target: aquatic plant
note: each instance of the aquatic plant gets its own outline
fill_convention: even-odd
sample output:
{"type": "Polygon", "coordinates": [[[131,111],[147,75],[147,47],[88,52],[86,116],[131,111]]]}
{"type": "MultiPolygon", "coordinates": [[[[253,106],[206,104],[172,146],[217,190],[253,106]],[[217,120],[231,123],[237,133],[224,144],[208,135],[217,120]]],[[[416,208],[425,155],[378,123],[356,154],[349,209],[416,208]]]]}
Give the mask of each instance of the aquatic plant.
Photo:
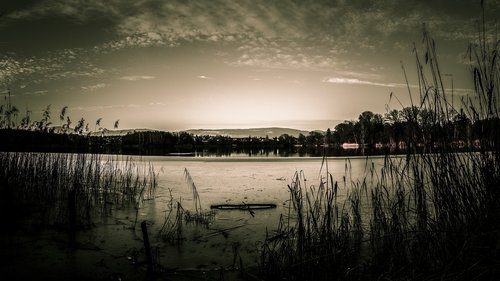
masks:
{"type": "Polygon", "coordinates": [[[212,223],[215,217],[215,211],[211,210],[207,211],[203,210],[200,197],[193,179],[186,167],[184,170],[184,178],[186,183],[192,194],[194,212],[188,210],[183,207],[180,199],[174,203],[174,201],[171,190],[169,190],[170,196],[170,200],[167,206],[166,216],[163,225],[159,232],[159,237],[165,241],[180,243],[186,238],[183,235],[183,225],[191,223],[202,226],[206,228],[212,223]]]}
{"type": "Polygon", "coordinates": [[[66,225],[73,220],[77,227],[86,227],[92,224],[94,220],[102,215],[109,215],[113,209],[137,204],[153,196],[157,184],[156,179],[156,173],[151,165],[134,161],[127,157],[85,154],[28,153],[16,152],[0,152],[0,192],[4,195],[1,199],[1,216],[8,220],[21,223],[30,222],[37,226],[66,225]]]}
{"type": "Polygon", "coordinates": [[[347,191],[347,186],[341,186],[336,182],[331,181],[331,175],[327,172],[326,177],[321,178],[318,186],[308,186],[305,176],[302,172],[296,172],[289,187],[290,197],[287,215],[281,215],[278,229],[274,232],[268,233],[262,248],[262,267],[268,279],[305,280],[324,280],[329,279],[333,276],[346,276],[358,259],[363,235],[360,212],[360,195],[361,186],[350,187],[351,191],[347,191]],[[339,198],[339,191],[342,187],[348,193],[347,198],[339,198]]]}
{"type": "Polygon", "coordinates": [[[434,144],[430,149],[419,152],[416,148],[419,144],[414,140],[408,139],[410,150],[404,159],[387,158],[378,181],[371,190],[372,216],[370,226],[370,244],[374,274],[394,279],[436,278],[450,280],[490,279],[498,274],[498,242],[500,238],[500,142],[498,130],[492,129],[500,124],[498,105],[500,79],[498,73],[500,66],[497,58],[498,42],[488,48],[485,35],[477,44],[471,45],[471,70],[475,83],[475,92],[478,102],[471,99],[463,100],[461,108],[457,110],[450,101],[450,93],[443,85],[442,77],[437,58],[435,43],[424,29],[424,51],[423,60],[416,51],[416,57],[420,88],[420,109],[432,109],[432,114],[425,124],[413,127],[414,133],[424,135],[434,144]],[[478,130],[482,137],[473,149],[458,152],[457,148],[450,145],[454,130],[435,130],[450,123],[459,111],[473,122],[466,124],[467,130],[478,130]]]}
{"type": "Polygon", "coordinates": [[[337,197],[337,182],[328,188],[323,179],[317,187],[308,187],[299,172],[290,185],[290,200],[289,213],[280,220],[276,233],[269,234],[262,249],[262,262],[263,276],[269,280],[493,280],[500,274],[500,135],[498,130],[500,122],[500,64],[498,57],[500,42],[488,41],[483,24],[478,42],[469,47],[469,56],[476,98],[463,99],[459,109],[449,100],[454,94],[444,87],[443,76],[439,67],[435,42],[424,27],[423,56],[415,49],[419,88],[419,99],[404,111],[408,123],[405,141],[408,147],[404,157],[386,155],[383,167],[378,171],[370,167],[364,181],[351,182],[347,199],[340,202],[337,197]],[[462,124],[465,132],[466,149],[458,149],[453,143],[457,127],[453,120],[470,120],[462,124]],[[472,130],[482,138],[475,140],[470,138],[472,130]],[[421,118],[417,112],[426,112],[425,122],[421,118]],[[421,148],[421,139],[430,144],[421,148]]]}

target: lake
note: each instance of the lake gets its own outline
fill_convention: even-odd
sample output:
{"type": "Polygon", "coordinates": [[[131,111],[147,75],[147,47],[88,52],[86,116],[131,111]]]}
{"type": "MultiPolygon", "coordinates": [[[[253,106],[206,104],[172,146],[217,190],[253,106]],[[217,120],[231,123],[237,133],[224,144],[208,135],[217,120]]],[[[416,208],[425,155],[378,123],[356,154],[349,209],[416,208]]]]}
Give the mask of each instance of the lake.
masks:
{"type": "MultiPolygon", "coordinates": [[[[172,246],[164,245],[162,260],[169,266],[182,268],[200,266],[216,267],[231,266],[236,251],[246,265],[257,265],[259,260],[259,248],[266,235],[266,230],[271,234],[278,224],[280,215],[287,214],[289,195],[288,187],[295,173],[302,171],[306,178],[308,186],[318,186],[321,177],[326,177],[326,164],[320,174],[323,158],[306,158],[226,157],[202,158],[142,157],[142,161],[151,161],[159,173],[158,187],[155,200],[146,203],[142,208],[140,214],[142,219],[154,222],[151,228],[153,233],[158,233],[164,221],[171,199],[181,202],[183,208],[194,211],[192,191],[185,181],[184,172],[186,168],[196,186],[204,210],[209,210],[211,204],[272,203],[277,205],[277,209],[256,210],[253,217],[248,211],[238,210],[216,210],[215,219],[208,229],[192,226],[185,230],[186,239],[181,246],[172,246]]],[[[340,186],[339,197],[345,196],[348,192],[350,180],[345,188],[343,182],[346,175],[346,167],[351,167],[347,177],[356,180],[364,177],[368,170],[373,164],[379,171],[383,164],[384,157],[357,157],[355,158],[328,158],[328,169],[340,186]]]]}
{"type": "MultiPolygon", "coordinates": [[[[19,278],[26,277],[26,260],[30,261],[31,272],[42,272],[45,277],[100,276],[109,276],[118,272],[124,276],[141,276],[144,272],[144,251],[140,222],[147,221],[149,234],[154,253],[162,267],[179,271],[188,270],[205,271],[236,268],[240,262],[246,267],[256,267],[259,263],[259,253],[267,232],[270,236],[277,227],[281,215],[287,215],[289,195],[288,187],[296,172],[302,172],[307,180],[307,186],[318,186],[321,177],[326,177],[326,164],[320,174],[323,161],[321,157],[199,157],[135,156],[131,156],[132,161],[137,161],[138,166],[142,163],[152,163],[158,175],[158,184],[154,199],[142,202],[139,209],[116,210],[111,216],[97,220],[91,229],[79,231],[76,236],[77,250],[69,252],[66,247],[67,235],[64,231],[44,230],[35,233],[31,236],[5,237],[5,257],[9,257],[8,268],[19,278]],[[182,235],[184,239],[182,243],[165,242],[159,235],[172,203],[180,202],[185,210],[194,211],[192,191],[184,178],[186,169],[197,189],[203,210],[209,212],[211,204],[272,203],[278,205],[275,209],[257,210],[252,214],[247,210],[215,210],[214,220],[207,226],[189,223],[183,227],[182,235]]],[[[339,158],[327,158],[328,170],[340,185],[339,198],[345,197],[350,187],[350,180],[363,179],[370,167],[382,168],[384,157],[361,157],[339,158]],[[345,176],[347,184],[343,184],[345,176]]],[[[120,162],[127,157],[116,156],[120,162]]]]}

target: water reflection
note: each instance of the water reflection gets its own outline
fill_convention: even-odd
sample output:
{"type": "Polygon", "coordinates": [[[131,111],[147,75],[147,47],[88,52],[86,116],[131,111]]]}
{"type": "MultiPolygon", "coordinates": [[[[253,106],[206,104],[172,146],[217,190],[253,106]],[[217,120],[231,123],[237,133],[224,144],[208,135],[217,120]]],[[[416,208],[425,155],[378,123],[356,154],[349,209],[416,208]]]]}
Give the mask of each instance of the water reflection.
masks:
{"type": "MultiPolygon", "coordinates": [[[[206,149],[194,152],[190,154],[185,154],[184,156],[201,157],[321,157],[325,155],[329,157],[339,157],[362,156],[373,156],[391,154],[404,154],[405,150],[391,149],[369,149],[365,148],[353,149],[331,148],[326,149],[322,148],[312,149],[303,148],[295,149],[280,149],[277,148],[273,149],[234,149],[230,150],[220,149],[206,149]]],[[[171,154],[169,155],[182,156],[182,154],[171,154]]]]}

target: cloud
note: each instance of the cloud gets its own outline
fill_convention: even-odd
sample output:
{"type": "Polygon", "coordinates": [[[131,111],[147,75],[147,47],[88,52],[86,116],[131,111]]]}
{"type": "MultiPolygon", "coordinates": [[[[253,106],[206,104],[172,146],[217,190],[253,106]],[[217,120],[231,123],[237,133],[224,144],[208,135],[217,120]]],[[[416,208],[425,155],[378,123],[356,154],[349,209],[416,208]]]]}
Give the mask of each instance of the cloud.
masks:
{"type": "Polygon", "coordinates": [[[16,78],[13,78],[23,72],[22,63],[14,58],[10,57],[5,57],[0,60],[0,81],[1,81],[6,85],[10,84],[16,78]]]}
{"type": "Polygon", "coordinates": [[[114,109],[134,108],[138,108],[143,106],[144,105],[136,104],[117,104],[115,105],[105,105],[87,106],[83,106],[71,107],[71,110],[81,111],[85,111],[87,112],[92,111],[96,111],[114,109]]]}
{"type": "Polygon", "coordinates": [[[200,75],[198,76],[197,77],[197,78],[202,79],[212,79],[209,77],[204,75],[200,75]]]}
{"type": "Polygon", "coordinates": [[[53,51],[40,55],[26,57],[22,57],[15,54],[11,54],[0,59],[0,81],[7,85],[13,84],[17,81],[22,81],[21,88],[27,87],[28,84],[40,84],[49,81],[72,78],[95,77],[102,75],[105,70],[96,66],[90,62],[88,52],[82,49],[62,49],[53,51]]]}
{"type": "Polygon", "coordinates": [[[151,76],[141,75],[138,75],[134,76],[125,76],[118,78],[121,80],[133,81],[148,80],[154,79],[157,77],[151,76]]]}
{"type": "Polygon", "coordinates": [[[99,15],[108,15],[108,17],[116,17],[121,13],[120,8],[125,1],[111,0],[104,1],[92,0],[80,1],[82,0],[48,0],[44,1],[40,1],[28,9],[20,10],[15,10],[5,16],[10,19],[32,20],[43,18],[50,16],[57,16],[68,17],[81,22],[85,22],[99,15]]]}
{"type": "Polygon", "coordinates": [[[331,78],[327,78],[322,81],[324,82],[338,84],[344,84],[365,85],[378,86],[387,87],[406,87],[406,85],[398,83],[383,83],[368,81],[362,80],[355,78],[349,78],[333,77],[331,78]]]}
{"type": "Polygon", "coordinates": [[[48,92],[48,90],[37,90],[39,91],[27,92],[23,93],[23,95],[34,96],[43,96],[47,94],[48,92]]]}
{"type": "MultiPolygon", "coordinates": [[[[313,3],[302,3],[291,0],[272,2],[263,0],[249,1],[216,0],[195,2],[151,0],[142,1],[96,0],[47,0],[34,5],[31,9],[18,11],[7,15],[12,19],[36,19],[48,17],[61,16],[68,20],[73,20],[79,22],[90,22],[105,18],[111,23],[111,28],[127,40],[118,40],[108,47],[114,47],[134,44],[138,46],[152,44],[175,44],[180,41],[235,42],[241,34],[252,34],[257,37],[276,38],[306,38],[315,37],[319,38],[334,31],[337,35],[347,32],[361,33],[364,25],[368,21],[376,21],[377,25],[372,26],[379,26],[390,21],[381,10],[361,15],[351,5],[345,4],[329,5],[321,2],[313,3]]],[[[398,23],[383,25],[386,30],[397,29],[398,23]]]]}
{"type": "MultiPolygon", "coordinates": [[[[237,57],[226,58],[226,62],[231,65],[294,69],[337,69],[347,62],[342,58],[357,55],[361,52],[372,52],[396,50],[408,52],[406,46],[394,44],[395,39],[402,43],[415,41],[414,34],[420,31],[423,21],[443,39],[464,40],[471,38],[476,33],[470,17],[464,17],[473,4],[461,3],[456,5],[461,12],[444,12],[453,2],[443,1],[436,5],[428,1],[420,2],[396,0],[360,1],[304,1],[286,0],[269,2],[265,0],[242,1],[224,0],[201,1],[125,0],[47,0],[39,2],[30,9],[16,11],[6,15],[13,20],[62,17],[66,20],[82,23],[94,23],[106,18],[106,28],[114,35],[93,47],[92,52],[100,54],[127,48],[140,48],[156,46],[174,47],[195,42],[215,43],[219,46],[240,47],[237,57]],[[450,13],[455,17],[443,16],[450,13]]],[[[65,54],[66,58],[80,58],[77,49],[75,55],[65,54]]]]}
{"type": "Polygon", "coordinates": [[[151,102],[147,105],[154,106],[161,106],[166,105],[162,102],[151,102]]]}
{"type": "Polygon", "coordinates": [[[110,84],[102,83],[98,83],[98,84],[86,86],[81,86],[82,90],[86,91],[90,91],[90,92],[104,88],[110,86],[110,84]]]}
{"type": "MultiPolygon", "coordinates": [[[[447,1],[429,2],[395,0],[363,1],[300,1],[290,0],[274,1],[260,0],[244,1],[222,0],[202,1],[164,0],[145,0],[141,1],[127,0],[47,0],[39,2],[28,9],[11,12],[6,16],[12,20],[30,20],[58,16],[68,20],[83,23],[90,23],[105,19],[109,29],[125,38],[116,40],[107,47],[129,46],[133,45],[140,46],[152,44],[174,45],[195,40],[210,42],[239,42],[241,35],[251,34],[255,37],[296,39],[320,41],[341,42],[347,46],[358,46],[362,48],[376,48],[386,40],[379,40],[401,32],[417,32],[424,21],[432,28],[441,31],[443,35],[454,32],[454,36],[468,38],[470,30],[463,31],[465,24],[470,22],[470,9],[480,7],[477,3],[447,1]],[[443,16],[452,13],[451,17],[443,16]]],[[[498,10],[498,4],[494,3],[487,7],[494,12],[498,10]]]]}
{"type": "MultiPolygon", "coordinates": [[[[324,82],[337,84],[360,85],[365,85],[385,87],[394,88],[405,88],[409,87],[413,89],[418,89],[420,86],[416,84],[412,84],[408,85],[403,83],[382,83],[369,81],[365,80],[361,80],[356,78],[351,78],[334,77],[330,78],[327,78],[322,81],[324,82]]],[[[469,88],[453,88],[455,89],[448,88],[444,88],[447,95],[451,96],[452,93],[457,96],[464,96],[469,95],[474,93],[474,90],[469,88]]]]}
{"type": "Polygon", "coordinates": [[[337,69],[343,65],[347,64],[346,60],[332,53],[342,53],[341,49],[337,50],[331,45],[327,53],[322,49],[317,49],[313,42],[296,41],[291,45],[289,41],[269,38],[261,38],[256,40],[249,39],[237,48],[237,57],[226,56],[225,60],[227,64],[235,66],[248,66],[264,68],[283,69],[305,69],[309,70],[332,69],[337,69]]]}
{"type": "MultiPolygon", "coordinates": [[[[23,76],[25,83],[42,83],[48,80],[101,76],[108,71],[90,63],[97,56],[126,48],[175,47],[199,42],[215,45],[227,55],[216,57],[233,66],[281,69],[333,71],[337,74],[357,66],[352,60],[366,53],[375,54],[395,51],[407,53],[409,48],[404,42],[414,42],[423,22],[441,38],[453,40],[466,40],[476,35],[474,21],[464,13],[471,4],[458,4],[463,14],[452,11],[442,12],[453,2],[443,1],[437,4],[428,2],[393,0],[365,1],[299,1],[293,0],[271,1],[262,0],[244,1],[222,0],[203,1],[123,0],[44,0],[28,9],[12,12],[7,15],[8,23],[3,23],[3,27],[11,23],[47,18],[58,18],[92,26],[105,18],[105,28],[109,35],[90,49],[75,49],[57,50],[44,56],[22,59],[13,55],[10,61],[0,60],[0,80],[9,82],[23,76]],[[451,12],[453,16],[444,16],[451,12]]],[[[393,87],[398,84],[377,83],[375,79],[354,76],[352,81],[338,81],[329,83],[346,83],[393,87]]],[[[118,79],[130,81],[154,79],[154,76],[125,76],[118,79]]]]}

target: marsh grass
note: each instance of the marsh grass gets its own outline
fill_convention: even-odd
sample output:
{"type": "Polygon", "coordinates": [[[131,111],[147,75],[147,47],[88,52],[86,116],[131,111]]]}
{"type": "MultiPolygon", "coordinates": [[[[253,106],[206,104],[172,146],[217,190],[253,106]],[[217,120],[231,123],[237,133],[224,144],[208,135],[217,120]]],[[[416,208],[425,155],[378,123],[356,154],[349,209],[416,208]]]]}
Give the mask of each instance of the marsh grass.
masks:
{"type": "Polygon", "coordinates": [[[309,186],[301,173],[297,173],[289,186],[290,202],[288,214],[282,217],[276,232],[268,235],[262,250],[262,267],[265,278],[271,280],[495,280],[500,273],[500,180],[500,90],[500,64],[498,60],[500,42],[489,42],[483,27],[477,44],[472,44],[469,50],[471,70],[475,87],[475,97],[463,98],[460,108],[455,108],[450,99],[450,91],[445,88],[438,62],[436,45],[424,29],[423,56],[415,49],[419,86],[419,101],[411,106],[417,110],[426,110],[431,114],[425,122],[419,122],[417,113],[409,115],[408,151],[404,157],[386,156],[383,167],[378,171],[371,167],[364,180],[349,183],[348,168],[343,183],[349,196],[339,201],[338,184],[329,179],[328,175],[320,181],[317,187],[309,186]],[[479,130],[480,140],[470,140],[470,133],[458,140],[451,122],[457,118],[463,118],[466,131],[479,130]],[[452,143],[459,140],[469,144],[467,151],[459,150],[452,143]]]}
{"type": "Polygon", "coordinates": [[[346,189],[331,181],[331,176],[327,171],[327,177],[321,178],[318,186],[308,186],[307,180],[301,171],[294,175],[292,182],[288,187],[290,194],[288,209],[288,214],[281,216],[277,232],[267,233],[262,252],[262,266],[266,275],[269,280],[319,280],[330,279],[335,276],[349,276],[352,267],[360,258],[363,233],[360,211],[361,187],[353,189],[348,194],[346,198],[339,198],[339,189],[346,189]]]}
{"type": "Polygon", "coordinates": [[[182,198],[175,202],[171,190],[169,190],[170,196],[170,200],[167,205],[166,216],[163,225],[159,232],[159,236],[162,240],[170,242],[181,243],[186,239],[184,230],[187,224],[194,224],[196,227],[201,226],[208,229],[209,225],[215,220],[215,211],[211,210],[203,210],[200,197],[193,179],[186,167],[184,170],[184,177],[186,184],[192,193],[193,207],[194,211],[187,210],[181,205],[182,198]]]}
{"type": "Polygon", "coordinates": [[[4,220],[19,224],[27,223],[31,226],[63,226],[74,223],[71,227],[82,228],[91,226],[94,222],[102,217],[111,215],[113,211],[120,208],[137,207],[145,200],[153,198],[157,184],[156,179],[157,175],[152,166],[145,163],[136,162],[128,158],[121,159],[117,156],[109,156],[90,154],[25,153],[9,152],[1,152],[0,159],[1,216],[4,220]]]}
{"type": "MultiPolygon", "coordinates": [[[[375,274],[391,279],[489,280],[499,273],[497,269],[500,262],[500,158],[498,131],[493,129],[491,124],[499,124],[498,108],[499,64],[497,59],[498,42],[491,49],[486,47],[486,42],[481,41],[478,45],[472,45],[470,50],[474,55],[471,69],[475,80],[477,98],[464,101],[462,109],[471,122],[468,126],[479,126],[481,130],[480,148],[458,153],[450,143],[454,137],[446,127],[458,112],[449,101],[449,92],[444,88],[438,64],[435,43],[424,30],[424,60],[420,60],[416,50],[420,87],[420,108],[431,109],[433,113],[429,123],[414,127],[415,134],[423,135],[433,142],[432,150],[420,152],[410,151],[404,159],[387,158],[377,183],[371,190],[372,212],[370,227],[370,245],[373,256],[371,263],[375,274]]],[[[415,139],[408,139],[409,147],[418,147],[415,139]]]]}

